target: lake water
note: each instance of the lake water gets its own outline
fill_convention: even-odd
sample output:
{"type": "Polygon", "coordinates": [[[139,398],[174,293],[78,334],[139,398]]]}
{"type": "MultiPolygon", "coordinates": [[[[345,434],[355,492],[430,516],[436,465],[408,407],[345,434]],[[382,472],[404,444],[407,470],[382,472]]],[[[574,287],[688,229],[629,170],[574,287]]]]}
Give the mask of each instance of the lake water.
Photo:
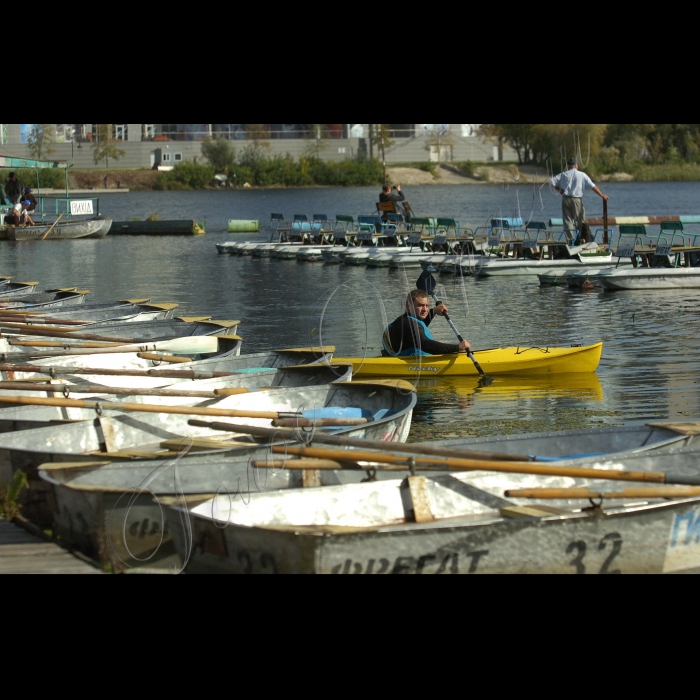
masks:
{"type": "MultiPolygon", "coordinates": [[[[101,213],[120,221],[158,212],[161,219],[187,218],[206,221],[206,237],[144,237],[110,236],[103,240],[4,242],[0,274],[13,275],[16,281],[40,280],[39,289],[73,286],[91,289],[90,301],[142,297],[181,304],[178,313],[240,320],[245,353],[322,343],[337,346],[337,356],[379,354],[383,327],[403,312],[403,301],[421,271],[399,272],[217,255],[214,244],[220,241],[266,239],[268,234],[226,234],[228,219],[259,219],[264,226],[272,213],[346,215],[372,214],[379,188],[345,189],[253,190],[107,195],[100,198],[101,213]]],[[[477,379],[427,380],[419,382],[419,403],[415,413],[412,441],[454,435],[488,435],[578,428],[700,416],[698,313],[698,295],[691,291],[602,293],[540,288],[536,277],[473,280],[440,276],[453,320],[475,349],[509,346],[544,347],[605,342],[602,361],[597,374],[546,381],[499,379],[490,387],[479,389],[477,379]]],[[[527,221],[561,217],[560,197],[521,182],[508,185],[406,187],[407,197],[417,215],[454,217],[472,228],[486,225],[490,216],[521,216],[527,221]]],[[[645,184],[601,184],[610,197],[610,216],[700,214],[700,183],[645,184]]],[[[436,339],[453,342],[454,337],[446,323],[438,317],[430,327],[436,339]]],[[[588,216],[602,216],[602,201],[591,193],[586,200],[588,216]]]]}

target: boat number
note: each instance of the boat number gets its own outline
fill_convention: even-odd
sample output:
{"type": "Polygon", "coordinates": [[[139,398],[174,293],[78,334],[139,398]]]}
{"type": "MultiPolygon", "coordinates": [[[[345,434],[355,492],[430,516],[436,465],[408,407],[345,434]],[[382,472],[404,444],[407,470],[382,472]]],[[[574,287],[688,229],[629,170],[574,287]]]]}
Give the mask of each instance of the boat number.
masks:
{"type": "MultiPolygon", "coordinates": [[[[598,546],[598,551],[605,551],[610,543],[612,547],[609,555],[603,564],[599,573],[602,575],[607,574],[621,574],[620,569],[610,570],[611,565],[621,552],[623,541],[620,533],[611,533],[602,538],[598,546]]],[[[583,541],[578,541],[570,543],[566,550],[566,554],[576,554],[575,558],[570,561],[570,565],[576,569],[576,574],[581,575],[586,574],[586,568],[584,563],[584,559],[587,553],[587,544],[583,541]]]]}
{"type": "MultiPolygon", "coordinates": [[[[416,558],[412,557],[398,557],[393,563],[387,559],[375,560],[371,559],[364,565],[349,559],[333,568],[331,573],[336,575],[361,574],[367,575],[378,574],[422,574],[426,573],[443,574],[460,574],[460,554],[454,554],[439,555],[437,553],[416,558]],[[436,570],[428,572],[428,568],[436,570]]],[[[466,554],[466,565],[470,574],[477,573],[480,561],[490,553],[487,549],[466,554]]]]}
{"type": "MultiPolygon", "coordinates": [[[[142,540],[147,537],[160,536],[161,534],[161,523],[157,521],[150,521],[147,517],[142,521],[138,521],[134,522],[129,525],[129,535],[133,538],[137,538],[142,540]]],[[[169,536],[169,527],[167,521],[163,533],[164,538],[169,536]]]]}
{"type": "Polygon", "coordinates": [[[429,372],[438,373],[441,369],[438,367],[423,366],[425,367],[416,366],[418,367],[409,367],[408,370],[410,372],[429,372]]]}
{"type": "Polygon", "coordinates": [[[628,258],[634,257],[635,253],[635,249],[632,247],[628,247],[624,248],[618,248],[616,253],[617,257],[621,257],[628,258]]]}
{"type": "Polygon", "coordinates": [[[655,255],[660,256],[667,256],[671,255],[672,251],[672,247],[667,245],[661,245],[656,248],[655,255]]]}

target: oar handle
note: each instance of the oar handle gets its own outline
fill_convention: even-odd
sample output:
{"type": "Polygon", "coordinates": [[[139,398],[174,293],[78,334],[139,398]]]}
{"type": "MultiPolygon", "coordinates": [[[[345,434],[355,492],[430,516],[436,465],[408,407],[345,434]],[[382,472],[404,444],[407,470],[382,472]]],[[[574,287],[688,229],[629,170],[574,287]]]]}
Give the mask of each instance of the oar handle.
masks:
{"type": "MultiPolygon", "coordinates": [[[[464,338],[463,338],[454,324],[447,313],[442,315],[445,320],[446,320],[450,327],[453,331],[460,342],[464,342],[464,338]]],[[[436,305],[442,304],[435,294],[431,294],[432,297],[436,305]]]]}
{"type": "MultiPolygon", "coordinates": [[[[485,376],[485,372],[484,371],[476,359],[471,349],[467,349],[465,352],[472,362],[480,375],[485,376]]],[[[447,313],[446,312],[443,316],[454,333],[460,342],[464,342],[464,339],[459,332],[447,313]]],[[[437,305],[442,304],[433,293],[432,297],[437,305]]]]}

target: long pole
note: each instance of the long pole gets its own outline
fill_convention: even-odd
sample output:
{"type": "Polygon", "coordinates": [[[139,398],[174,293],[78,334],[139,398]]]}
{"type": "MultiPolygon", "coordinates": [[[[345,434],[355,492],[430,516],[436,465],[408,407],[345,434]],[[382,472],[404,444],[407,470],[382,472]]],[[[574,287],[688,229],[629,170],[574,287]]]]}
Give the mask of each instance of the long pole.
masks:
{"type": "Polygon", "coordinates": [[[380,124],[381,144],[383,164],[383,170],[384,184],[387,185],[386,162],[385,149],[384,134],[380,124]]]}
{"type": "Polygon", "coordinates": [[[603,200],[603,208],[604,230],[604,244],[607,245],[609,244],[608,215],[608,204],[607,200],[603,200]]]}
{"type": "Polygon", "coordinates": [[[369,123],[369,156],[371,160],[374,156],[373,140],[374,138],[374,125],[369,123]]]}

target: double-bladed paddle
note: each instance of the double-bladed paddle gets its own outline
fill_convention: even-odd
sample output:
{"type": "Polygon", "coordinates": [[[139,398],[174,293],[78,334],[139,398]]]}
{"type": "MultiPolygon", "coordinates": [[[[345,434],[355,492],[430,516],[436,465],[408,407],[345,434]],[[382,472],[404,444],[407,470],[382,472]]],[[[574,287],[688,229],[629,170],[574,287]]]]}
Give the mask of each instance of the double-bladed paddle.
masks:
{"type": "MultiPolygon", "coordinates": [[[[416,284],[418,289],[425,292],[432,297],[437,306],[441,303],[435,294],[437,283],[431,272],[435,269],[430,267],[421,274],[416,284]]],[[[487,376],[476,359],[472,351],[470,349],[466,351],[468,356],[481,376],[480,385],[487,386],[493,383],[494,379],[487,376]]],[[[446,312],[443,316],[453,331],[460,342],[460,343],[465,341],[446,312]]]]}

